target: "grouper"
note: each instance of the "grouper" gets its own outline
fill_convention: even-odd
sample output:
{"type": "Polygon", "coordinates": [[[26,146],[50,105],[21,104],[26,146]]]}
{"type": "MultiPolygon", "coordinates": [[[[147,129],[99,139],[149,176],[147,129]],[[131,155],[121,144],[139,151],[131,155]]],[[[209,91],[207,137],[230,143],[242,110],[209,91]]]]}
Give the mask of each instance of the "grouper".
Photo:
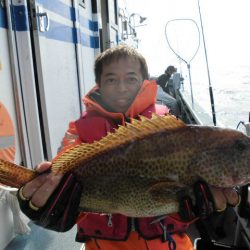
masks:
{"type": "MultiPolygon", "coordinates": [[[[80,204],[80,211],[103,213],[118,213],[133,217],[158,216],[178,212],[178,192],[189,190],[197,180],[202,180],[212,186],[224,188],[246,185],[250,180],[250,137],[237,130],[208,126],[188,125],[171,115],[159,116],[154,114],[151,120],[143,117],[138,120],[134,119],[125,126],[120,126],[114,133],[110,133],[99,141],[90,144],[84,143],[73,147],[55,157],[52,162],[51,172],[67,174],[65,173],[73,172],[83,187],[80,204]]],[[[28,169],[0,159],[0,182],[6,185],[18,188],[36,177],[38,173],[34,170],[28,169]]]]}

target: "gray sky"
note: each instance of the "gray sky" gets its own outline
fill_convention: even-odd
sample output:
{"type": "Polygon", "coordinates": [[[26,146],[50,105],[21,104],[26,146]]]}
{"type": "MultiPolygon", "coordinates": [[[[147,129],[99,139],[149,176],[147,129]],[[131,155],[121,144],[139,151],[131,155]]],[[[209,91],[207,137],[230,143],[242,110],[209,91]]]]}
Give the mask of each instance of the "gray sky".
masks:
{"type": "MultiPolygon", "coordinates": [[[[249,31],[250,17],[249,13],[250,9],[250,0],[200,0],[201,11],[204,29],[205,39],[208,55],[209,66],[216,71],[221,70],[226,70],[227,66],[231,68],[241,66],[250,66],[250,40],[249,31]]],[[[140,40],[139,49],[146,58],[152,75],[157,75],[163,72],[167,65],[172,64],[179,64],[179,62],[169,48],[166,41],[165,34],[165,27],[167,22],[173,19],[190,18],[196,21],[199,27],[200,23],[197,0],[120,0],[127,8],[128,14],[138,13],[142,16],[146,16],[147,20],[144,22],[148,25],[137,28],[138,36],[140,40]]],[[[172,47],[176,46],[174,50],[179,50],[179,54],[188,61],[191,57],[196,48],[198,36],[195,25],[191,26],[191,22],[171,22],[167,27],[169,41],[174,41],[172,47]]],[[[190,64],[196,71],[200,71],[202,76],[206,72],[205,67],[204,51],[203,47],[202,34],[200,34],[201,41],[200,48],[196,56],[190,64]]],[[[186,66],[183,62],[180,66],[185,70],[186,66]]]]}

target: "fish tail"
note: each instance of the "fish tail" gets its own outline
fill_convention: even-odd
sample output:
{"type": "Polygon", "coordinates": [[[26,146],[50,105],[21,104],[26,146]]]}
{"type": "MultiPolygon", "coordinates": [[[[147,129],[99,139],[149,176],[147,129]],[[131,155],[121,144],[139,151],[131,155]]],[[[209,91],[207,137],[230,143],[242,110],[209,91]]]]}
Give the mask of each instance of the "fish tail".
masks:
{"type": "Polygon", "coordinates": [[[36,177],[37,175],[36,171],[29,169],[26,168],[7,161],[5,160],[0,159],[0,184],[1,184],[16,188],[19,188],[36,177]]]}

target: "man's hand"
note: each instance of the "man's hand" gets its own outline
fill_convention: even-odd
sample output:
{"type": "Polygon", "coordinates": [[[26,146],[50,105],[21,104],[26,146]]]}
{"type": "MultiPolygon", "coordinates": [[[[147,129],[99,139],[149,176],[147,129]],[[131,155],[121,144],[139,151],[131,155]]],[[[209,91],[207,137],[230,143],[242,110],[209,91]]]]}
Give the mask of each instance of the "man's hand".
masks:
{"type": "Polygon", "coordinates": [[[227,207],[228,205],[233,207],[239,205],[240,201],[240,196],[235,188],[217,188],[209,186],[203,181],[199,181],[194,184],[194,196],[195,200],[191,199],[188,195],[179,195],[179,201],[180,209],[179,213],[183,221],[190,221],[194,219],[199,217],[203,219],[209,218],[210,216],[219,212],[223,212],[227,207]]]}
{"type": "Polygon", "coordinates": [[[222,211],[226,209],[227,205],[236,206],[238,205],[240,201],[240,197],[236,189],[232,188],[220,188],[210,187],[211,192],[213,196],[216,210],[218,211],[222,211]]]}
{"type": "Polygon", "coordinates": [[[67,174],[65,175],[50,173],[51,163],[49,162],[43,162],[37,168],[37,172],[42,174],[19,189],[18,194],[18,198],[21,210],[25,214],[38,225],[42,226],[46,228],[61,232],[64,232],[72,228],[79,214],[78,208],[79,206],[82,188],[80,184],[72,173],[67,174]]]}
{"type": "Polygon", "coordinates": [[[62,174],[55,174],[49,171],[51,167],[51,162],[43,162],[37,166],[36,171],[40,174],[39,176],[28,183],[22,188],[22,194],[26,199],[30,200],[33,205],[38,208],[43,207],[60,182],[63,176],[62,174]]]}
{"type": "Polygon", "coordinates": [[[240,202],[240,196],[235,188],[218,188],[210,186],[209,186],[204,182],[200,181],[194,184],[194,192],[196,200],[196,211],[197,215],[202,217],[205,218],[211,215],[212,213],[217,212],[221,212],[225,210],[228,205],[233,206],[237,206],[240,202]]]}

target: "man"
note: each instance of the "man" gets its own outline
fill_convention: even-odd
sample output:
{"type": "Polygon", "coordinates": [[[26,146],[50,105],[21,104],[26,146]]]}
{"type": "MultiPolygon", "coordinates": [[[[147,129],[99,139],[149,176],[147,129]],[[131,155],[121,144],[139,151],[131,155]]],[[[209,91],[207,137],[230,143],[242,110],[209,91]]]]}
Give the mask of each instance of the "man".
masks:
{"type": "Polygon", "coordinates": [[[168,82],[171,77],[177,70],[174,66],[170,65],[171,66],[168,66],[164,73],[165,74],[160,75],[157,80],[158,88],[157,97],[157,101],[158,103],[166,105],[170,110],[170,113],[174,114],[175,116],[180,117],[181,113],[179,105],[177,101],[170,93],[168,82]]]}
{"type": "Polygon", "coordinates": [[[158,85],[162,87],[163,91],[168,92],[169,92],[168,87],[168,82],[172,75],[177,72],[177,68],[173,67],[175,66],[169,65],[171,66],[168,66],[164,73],[158,77],[157,82],[158,85]]]}
{"type": "MultiPolygon", "coordinates": [[[[163,218],[160,222],[150,223],[156,218],[129,218],[119,214],[105,215],[90,213],[78,213],[77,208],[79,203],[80,189],[72,176],[64,176],[47,172],[51,165],[50,161],[40,164],[37,169],[38,173],[43,173],[20,189],[18,194],[21,208],[25,214],[42,226],[58,231],[67,231],[77,222],[78,230],[76,241],[85,242],[86,250],[95,250],[99,249],[108,250],[120,249],[118,250],[145,249],[157,250],[164,249],[172,249],[176,243],[178,250],[193,250],[192,244],[188,236],[177,231],[172,236],[165,230],[169,220],[177,225],[186,226],[184,222],[173,217],[163,218]]],[[[125,46],[118,46],[107,50],[98,56],[95,62],[95,73],[97,85],[88,93],[84,99],[86,111],[77,121],[71,122],[63,140],[61,151],[82,142],[91,143],[95,140],[99,140],[109,132],[113,132],[119,125],[124,125],[132,118],[137,118],[141,115],[150,118],[153,112],[163,116],[168,111],[166,107],[155,104],[157,89],[156,83],[148,81],[148,71],[145,59],[135,49],[125,46]]],[[[224,208],[227,201],[224,195],[217,190],[223,199],[214,200],[218,208],[224,208]]],[[[239,197],[233,194],[233,203],[239,197]]]]}

